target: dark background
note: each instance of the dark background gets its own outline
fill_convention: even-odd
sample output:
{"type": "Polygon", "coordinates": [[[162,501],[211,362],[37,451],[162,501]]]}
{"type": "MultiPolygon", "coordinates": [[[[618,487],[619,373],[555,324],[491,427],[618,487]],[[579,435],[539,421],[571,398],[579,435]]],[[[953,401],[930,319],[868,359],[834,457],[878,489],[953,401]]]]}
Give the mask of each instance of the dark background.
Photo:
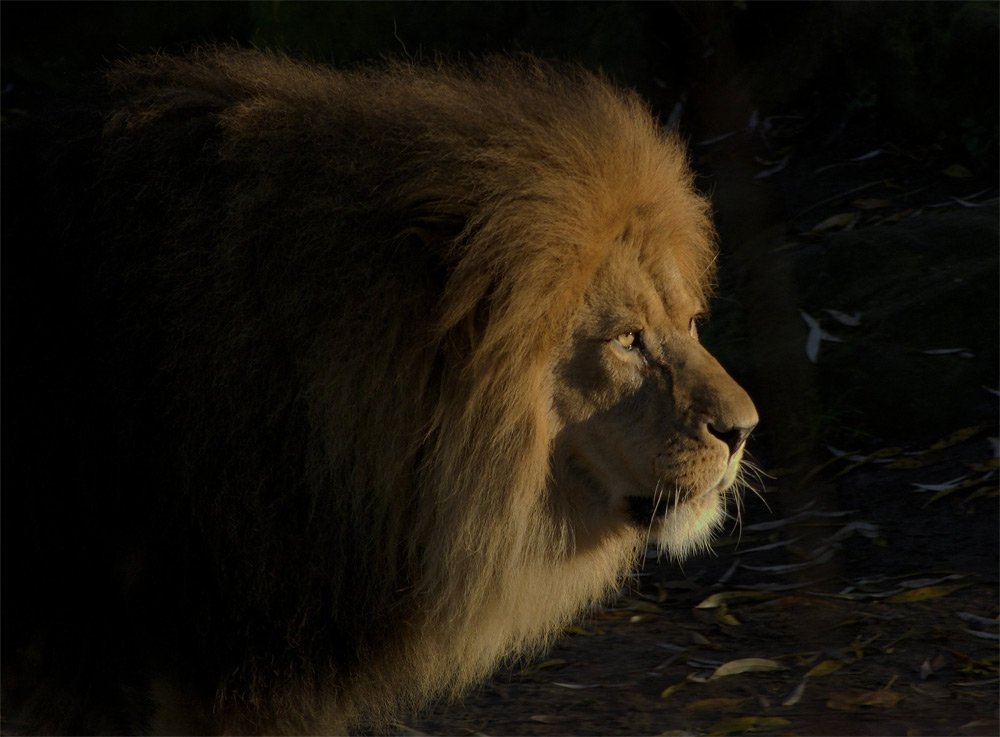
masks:
{"type": "MultiPolygon", "coordinates": [[[[577,61],[641,91],[664,121],[676,124],[690,141],[695,164],[715,201],[723,251],[723,290],[705,339],[763,406],[757,449],[768,465],[787,466],[818,439],[929,440],[956,425],[994,421],[997,409],[981,386],[996,387],[997,302],[995,276],[984,262],[972,266],[979,276],[960,282],[926,284],[927,269],[965,258],[965,224],[942,224],[918,250],[858,244],[856,236],[837,254],[815,252],[844,233],[806,230],[805,245],[777,258],[758,239],[798,242],[799,231],[851,208],[849,195],[817,207],[825,198],[868,184],[856,197],[886,200],[869,185],[880,176],[892,180],[891,209],[918,208],[993,187],[980,200],[996,196],[998,116],[998,16],[996,3],[575,3],[7,2],[2,5],[0,78],[5,116],[29,114],[52,95],[76,91],[86,77],[116,58],[155,50],[178,53],[201,43],[237,43],[285,50],[297,56],[347,67],[386,57],[465,59],[494,52],[528,51],[549,58],[577,61]],[[824,362],[803,367],[806,325],[797,312],[823,308],[862,313],[862,329],[850,331],[851,345],[823,342],[824,362]],[[908,352],[962,347],[976,358],[917,359],[908,352]],[[787,157],[785,168],[766,179],[753,178],[787,157]],[[866,164],[849,161],[877,148],[884,152],[866,164]],[[885,284],[859,284],[878,268],[885,284]],[[941,174],[954,164],[963,167],[964,179],[941,174]],[[789,429],[788,438],[773,437],[779,424],[789,429]],[[726,134],[731,137],[714,145],[697,145],[726,134]],[[923,198],[899,197],[923,188],[923,198]],[[894,304],[867,304],[892,297],[894,304]]],[[[913,241],[903,222],[885,240],[913,241]]],[[[969,253],[973,260],[996,258],[994,248],[969,253]]]]}
{"type": "MultiPolygon", "coordinates": [[[[962,603],[864,615],[898,617],[903,630],[927,633],[924,649],[904,663],[897,647],[882,648],[881,660],[855,661],[840,690],[861,685],[874,662],[910,689],[897,709],[914,715],[896,723],[888,716],[830,722],[822,700],[811,714],[795,705],[799,733],[951,733],[985,713],[983,733],[995,734],[996,690],[949,690],[928,700],[922,657],[972,650],[934,635],[961,605],[996,618],[997,549],[998,225],[998,4],[993,2],[795,3],[578,3],[6,2],[0,8],[0,83],[4,118],[31,116],[55,97],[82,90],[87,77],[116,58],[156,50],[177,53],[202,43],[237,42],[347,67],[383,58],[464,60],[494,52],[524,52],[581,63],[641,92],[664,123],[678,126],[689,143],[700,185],[713,197],[722,248],[720,291],[703,339],[757,402],[762,420],[749,449],[767,474],[764,504],[748,498],[743,523],[794,518],[804,508],[834,514],[849,510],[879,528],[878,538],[848,538],[807,578],[812,590],[836,592],[871,576],[957,569],[974,581],[962,603]],[[839,342],[824,340],[814,362],[805,354],[808,328],[803,311],[839,342]],[[963,478],[935,500],[914,486],[963,478]],[[826,309],[857,317],[858,325],[843,324],[826,309]],[[838,459],[830,448],[851,453],[854,460],[838,459]],[[933,706],[921,713],[913,700],[933,706]]],[[[614,713],[616,698],[574,699],[575,721],[535,719],[538,710],[567,695],[515,674],[468,701],[465,713],[447,712],[419,725],[424,731],[462,732],[581,733],[590,713],[594,732],[625,734],[667,727],[614,713]]],[[[720,559],[689,562],[683,576],[703,588],[764,586],[750,574],[723,576],[733,559],[723,540],[720,559]]],[[[786,533],[804,541],[769,554],[768,562],[816,561],[821,542],[814,519],[786,533]]],[[[811,632],[774,620],[771,634],[822,651],[829,622],[819,616],[811,632]]],[[[977,672],[958,658],[937,669],[943,682],[996,677],[996,649],[977,672]]],[[[651,646],[640,632],[617,660],[625,673],[651,646]]],[[[722,622],[688,622],[715,641],[738,632],[722,622]]],[[[650,687],[649,702],[639,701],[635,713],[660,713],[659,688],[650,687]]],[[[689,616],[702,591],[670,610],[673,621],[689,616]]],[[[661,583],[682,575],[665,563],[651,573],[661,583]]],[[[774,701],[756,695],[759,714],[774,714],[774,701]]],[[[699,712],[671,723],[688,728],[703,718],[699,712]]],[[[568,651],[599,647],[600,640],[581,640],[568,651]]],[[[800,579],[789,573],[777,577],[790,586],[800,579]]],[[[651,595],[646,578],[635,595],[651,595]]],[[[771,533],[763,541],[782,542],[781,533],[771,533]]]]}

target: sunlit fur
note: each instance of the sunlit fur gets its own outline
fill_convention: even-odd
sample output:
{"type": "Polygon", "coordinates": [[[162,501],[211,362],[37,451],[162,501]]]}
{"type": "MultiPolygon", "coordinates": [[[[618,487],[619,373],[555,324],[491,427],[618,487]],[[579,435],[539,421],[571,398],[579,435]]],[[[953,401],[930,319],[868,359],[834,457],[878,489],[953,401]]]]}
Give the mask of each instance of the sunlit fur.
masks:
{"type": "MultiPolygon", "coordinates": [[[[706,201],[697,195],[678,140],[662,131],[638,97],[575,68],[558,70],[530,59],[488,61],[469,70],[401,65],[347,72],[295,63],[275,54],[210,49],[185,58],[157,56],[119,64],[109,76],[115,103],[105,116],[97,191],[103,195],[106,258],[128,285],[122,297],[125,336],[143,335],[145,318],[156,324],[155,377],[169,429],[161,453],[173,477],[149,480],[148,494],[178,497],[195,521],[202,558],[190,565],[193,591],[218,591],[226,609],[210,618],[179,589],[174,623],[205,616],[198,653],[169,639],[172,659],[147,663],[157,708],[150,724],[159,731],[335,732],[348,723],[378,724],[439,695],[456,694],[507,659],[543,645],[585,606],[617,588],[644,548],[646,529],[624,525],[601,531],[599,543],[584,545],[552,478],[552,444],[563,423],[553,404],[556,361],[599,265],[617,259],[671,269],[693,297],[704,301],[711,287],[715,250],[706,201]],[[185,678],[207,654],[221,669],[197,684],[185,678]],[[659,239],[621,238],[636,228],[659,239]]],[[[703,545],[723,517],[718,493],[691,502],[666,493],[648,533],[678,554],[703,545]]],[[[172,550],[151,544],[150,557],[168,561],[172,550]]]]}

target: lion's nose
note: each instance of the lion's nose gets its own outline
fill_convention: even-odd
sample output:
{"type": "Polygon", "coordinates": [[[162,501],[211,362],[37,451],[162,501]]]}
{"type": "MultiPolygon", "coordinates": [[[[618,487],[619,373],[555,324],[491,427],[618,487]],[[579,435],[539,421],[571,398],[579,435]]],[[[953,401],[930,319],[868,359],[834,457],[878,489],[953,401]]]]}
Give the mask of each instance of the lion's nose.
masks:
{"type": "Polygon", "coordinates": [[[745,426],[740,426],[724,428],[719,428],[712,424],[708,424],[708,429],[711,434],[726,443],[730,450],[730,457],[736,454],[743,445],[756,424],[755,423],[745,426]]]}

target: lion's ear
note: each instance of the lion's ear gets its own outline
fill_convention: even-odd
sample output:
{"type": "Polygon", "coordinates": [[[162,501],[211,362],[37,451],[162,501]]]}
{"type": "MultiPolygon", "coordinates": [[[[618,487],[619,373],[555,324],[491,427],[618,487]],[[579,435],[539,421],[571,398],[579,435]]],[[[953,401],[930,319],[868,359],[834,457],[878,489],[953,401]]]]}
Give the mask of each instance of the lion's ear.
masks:
{"type": "Polygon", "coordinates": [[[444,293],[447,285],[462,258],[466,236],[467,220],[464,214],[446,210],[427,199],[410,208],[401,218],[396,228],[395,247],[401,263],[409,264],[427,279],[430,287],[440,295],[444,293]]]}
{"type": "Polygon", "coordinates": [[[468,218],[472,211],[471,205],[436,197],[426,197],[409,203],[401,219],[400,236],[404,238],[415,238],[426,251],[436,254],[443,264],[453,266],[461,257],[462,249],[461,245],[467,234],[468,218]]]}

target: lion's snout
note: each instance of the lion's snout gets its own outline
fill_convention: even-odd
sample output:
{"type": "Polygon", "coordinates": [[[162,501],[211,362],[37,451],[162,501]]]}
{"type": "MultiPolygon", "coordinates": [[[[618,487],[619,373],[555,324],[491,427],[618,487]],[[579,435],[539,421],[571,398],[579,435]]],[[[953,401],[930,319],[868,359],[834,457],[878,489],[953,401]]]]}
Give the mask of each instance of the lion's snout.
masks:
{"type": "Polygon", "coordinates": [[[696,346],[688,360],[691,371],[677,382],[680,395],[694,412],[693,415],[701,426],[698,433],[710,446],[719,440],[726,445],[729,460],[738,457],[751,433],[759,421],[758,413],[749,395],[725,370],[711,354],[701,346],[696,346]]]}
{"type": "Polygon", "coordinates": [[[743,447],[752,430],[755,425],[731,427],[726,429],[720,429],[710,423],[708,426],[708,433],[722,441],[728,446],[730,458],[737,454],[743,447]]]}

